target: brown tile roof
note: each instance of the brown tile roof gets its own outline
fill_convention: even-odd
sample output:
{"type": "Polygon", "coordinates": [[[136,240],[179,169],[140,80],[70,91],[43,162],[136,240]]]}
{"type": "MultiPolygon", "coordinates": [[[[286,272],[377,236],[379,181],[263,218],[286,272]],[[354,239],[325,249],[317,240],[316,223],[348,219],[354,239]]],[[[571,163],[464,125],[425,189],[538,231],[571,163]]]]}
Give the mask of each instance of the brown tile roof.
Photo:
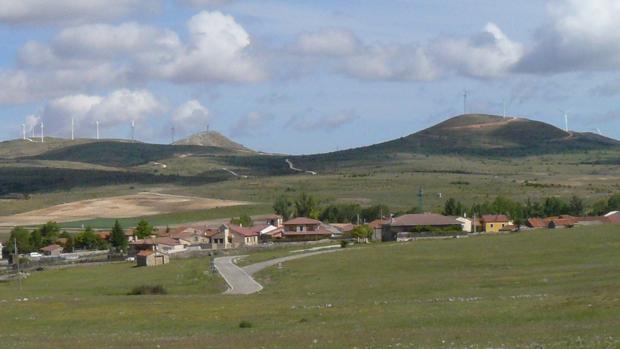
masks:
{"type": "Polygon", "coordinates": [[[258,231],[255,231],[251,228],[247,228],[231,224],[228,225],[228,226],[231,232],[240,235],[248,237],[260,235],[258,231]]]}
{"type": "Polygon", "coordinates": [[[334,227],[339,231],[343,233],[353,231],[351,230],[355,229],[356,225],[350,223],[346,223],[342,224],[334,223],[336,224],[329,224],[334,227]]]}
{"type": "Polygon", "coordinates": [[[287,221],[282,224],[286,225],[317,225],[322,223],[323,222],[317,220],[305,217],[298,217],[287,221]]]}
{"type": "Polygon", "coordinates": [[[319,228],[318,230],[312,231],[300,231],[302,232],[294,231],[284,231],[283,234],[285,236],[315,236],[319,235],[322,236],[331,237],[333,233],[323,228],[319,228]]]}
{"type": "Polygon", "coordinates": [[[493,215],[484,215],[481,217],[481,221],[486,223],[493,222],[509,222],[510,220],[506,215],[500,214],[497,214],[493,215]]]}
{"type": "Polygon", "coordinates": [[[549,223],[550,222],[546,219],[540,218],[529,218],[527,221],[527,225],[533,228],[547,228],[549,223]]]}
{"type": "Polygon", "coordinates": [[[137,256],[146,257],[153,254],[155,252],[151,250],[143,250],[138,253],[137,252],[137,256]]]}
{"type": "Polygon", "coordinates": [[[51,252],[60,249],[62,249],[62,247],[56,244],[53,244],[46,246],[40,249],[40,251],[45,252],[51,252]]]}
{"type": "Polygon", "coordinates": [[[421,214],[409,214],[394,218],[390,224],[390,225],[395,227],[412,226],[438,226],[454,225],[458,225],[462,224],[453,217],[449,217],[437,214],[429,213],[425,213],[421,214]]]}
{"type": "Polygon", "coordinates": [[[96,235],[100,237],[100,238],[104,240],[108,240],[110,238],[111,234],[111,232],[107,231],[101,231],[96,233],[96,235]]]}
{"type": "Polygon", "coordinates": [[[379,219],[375,220],[371,221],[373,222],[368,223],[368,226],[372,229],[378,229],[382,228],[383,225],[389,223],[389,220],[384,220],[379,219]]]}
{"type": "Polygon", "coordinates": [[[160,244],[170,246],[174,246],[182,244],[177,240],[167,237],[159,237],[154,239],[153,238],[149,238],[141,240],[137,240],[131,243],[131,244],[136,245],[155,245],[160,244]]]}
{"type": "Polygon", "coordinates": [[[551,223],[556,226],[571,226],[575,224],[576,223],[574,218],[558,218],[556,219],[551,219],[550,222],[551,223]]]}

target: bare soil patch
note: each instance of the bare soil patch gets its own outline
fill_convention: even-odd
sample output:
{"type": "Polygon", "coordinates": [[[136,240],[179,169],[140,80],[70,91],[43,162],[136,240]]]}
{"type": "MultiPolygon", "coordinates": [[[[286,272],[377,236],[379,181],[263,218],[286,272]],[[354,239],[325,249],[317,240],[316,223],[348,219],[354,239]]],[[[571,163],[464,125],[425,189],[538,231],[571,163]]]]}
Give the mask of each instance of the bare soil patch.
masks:
{"type": "Polygon", "coordinates": [[[187,196],[183,196],[155,193],[139,193],[139,194],[84,200],[53,206],[47,208],[18,214],[10,216],[0,217],[0,226],[27,225],[43,224],[48,221],[64,222],[102,218],[127,218],[194,210],[210,209],[220,207],[234,206],[250,204],[246,202],[222,200],[187,196]]]}

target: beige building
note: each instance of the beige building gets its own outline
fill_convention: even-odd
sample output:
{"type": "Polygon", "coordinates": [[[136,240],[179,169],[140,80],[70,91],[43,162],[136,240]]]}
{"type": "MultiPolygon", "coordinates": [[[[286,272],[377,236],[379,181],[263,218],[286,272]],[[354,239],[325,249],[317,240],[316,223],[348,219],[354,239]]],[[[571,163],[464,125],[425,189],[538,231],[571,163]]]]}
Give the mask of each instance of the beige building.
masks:
{"type": "Polygon", "coordinates": [[[209,236],[212,249],[223,249],[245,247],[258,245],[260,233],[251,228],[246,228],[230,224],[224,224],[219,227],[217,231],[213,232],[210,237],[209,236]]]}
{"type": "Polygon", "coordinates": [[[169,255],[151,250],[141,250],[136,256],[136,262],[138,267],[145,266],[155,266],[167,264],[169,263],[169,255]]]}

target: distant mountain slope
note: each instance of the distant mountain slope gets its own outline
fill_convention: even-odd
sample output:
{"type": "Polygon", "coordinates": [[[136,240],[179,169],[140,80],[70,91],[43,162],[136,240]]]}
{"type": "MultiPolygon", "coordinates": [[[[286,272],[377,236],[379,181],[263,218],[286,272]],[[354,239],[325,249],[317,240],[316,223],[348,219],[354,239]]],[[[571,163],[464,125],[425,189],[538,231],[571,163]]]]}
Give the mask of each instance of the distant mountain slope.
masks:
{"type": "Polygon", "coordinates": [[[62,148],[73,145],[84,144],[96,141],[95,140],[87,139],[78,139],[73,141],[65,139],[46,137],[44,143],[41,143],[39,139],[33,140],[12,140],[0,142],[0,159],[12,159],[22,157],[38,155],[49,151],[62,148]]]}
{"type": "Polygon", "coordinates": [[[231,140],[220,133],[216,131],[209,131],[205,132],[201,132],[180,140],[172,144],[175,145],[187,145],[204,146],[217,147],[234,150],[243,151],[249,151],[251,150],[242,145],[231,140]]]}
{"type": "Polygon", "coordinates": [[[195,156],[212,155],[234,155],[238,153],[233,150],[217,147],[192,146],[192,145],[179,146],[156,144],[104,141],[90,143],[67,146],[63,148],[56,149],[31,157],[38,160],[47,160],[68,161],[88,163],[118,167],[127,167],[140,165],[155,161],[185,154],[191,154],[195,156]]]}
{"type": "Polygon", "coordinates": [[[415,153],[424,154],[458,154],[480,156],[520,156],[570,152],[577,151],[610,149],[620,147],[619,141],[592,133],[566,132],[547,123],[521,118],[476,114],[471,114],[454,117],[431,127],[405,137],[373,145],[331,153],[297,157],[298,161],[306,166],[318,168],[323,164],[335,161],[377,160],[399,154],[415,153]]]}

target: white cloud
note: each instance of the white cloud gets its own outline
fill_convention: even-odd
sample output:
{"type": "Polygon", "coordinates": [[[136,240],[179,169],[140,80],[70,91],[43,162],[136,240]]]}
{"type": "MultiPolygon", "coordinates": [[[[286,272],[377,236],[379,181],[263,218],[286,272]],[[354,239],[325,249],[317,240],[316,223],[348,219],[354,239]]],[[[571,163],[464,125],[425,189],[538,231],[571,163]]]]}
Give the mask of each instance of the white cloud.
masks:
{"type": "Polygon", "coordinates": [[[343,29],[333,28],[325,28],[315,32],[310,32],[299,35],[295,44],[294,49],[303,54],[312,55],[343,56],[353,54],[359,48],[360,42],[351,31],[343,29]]]}
{"type": "Polygon", "coordinates": [[[171,121],[177,131],[181,133],[186,133],[194,130],[201,130],[209,122],[210,118],[209,110],[198,101],[196,100],[190,100],[181,105],[174,110],[171,121]]]}
{"type": "Polygon", "coordinates": [[[178,0],[182,3],[184,3],[188,5],[196,7],[207,6],[214,6],[221,5],[232,2],[232,0],[178,0]]]}
{"type": "Polygon", "coordinates": [[[0,103],[21,103],[74,93],[81,93],[100,88],[123,87],[155,80],[182,84],[205,83],[249,83],[261,80],[267,75],[260,61],[250,51],[251,42],[249,34],[231,17],[218,12],[203,11],[192,17],[187,24],[189,36],[183,41],[175,31],[130,22],[118,25],[100,24],[88,24],[63,29],[47,44],[36,42],[28,42],[19,51],[17,69],[0,71],[0,103]]]}
{"type": "Polygon", "coordinates": [[[254,111],[247,114],[246,116],[239,119],[230,130],[230,134],[247,135],[252,135],[264,130],[268,122],[272,119],[272,115],[254,111]]]}
{"type": "Polygon", "coordinates": [[[488,23],[483,32],[471,38],[446,38],[438,40],[431,46],[430,50],[435,62],[445,70],[452,70],[462,74],[477,77],[496,77],[501,76],[509,72],[522,57],[524,53],[524,46],[509,39],[495,23],[488,23]]]}
{"type": "Polygon", "coordinates": [[[596,70],[620,70],[620,32],[618,28],[618,18],[620,18],[620,3],[616,0],[553,0],[548,7],[549,21],[537,31],[534,46],[529,51],[519,66],[519,71],[539,73],[551,73],[571,71],[596,70]]]}
{"type": "Polygon", "coordinates": [[[158,4],[156,1],[148,0],[56,0],[52,1],[48,0],[0,0],[0,23],[19,24],[28,24],[39,25],[43,23],[56,23],[63,24],[117,18],[131,13],[140,9],[151,9],[158,4]]]}
{"type": "Polygon", "coordinates": [[[102,129],[113,127],[123,123],[129,124],[133,120],[139,122],[151,117],[161,115],[166,108],[164,104],[160,102],[149,92],[145,90],[134,90],[121,89],[104,96],[78,94],[66,96],[49,101],[46,106],[35,116],[46,123],[46,129],[53,133],[66,133],[70,128],[71,118],[75,119],[77,129],[91,128],[98,120],[102,129]]]}

